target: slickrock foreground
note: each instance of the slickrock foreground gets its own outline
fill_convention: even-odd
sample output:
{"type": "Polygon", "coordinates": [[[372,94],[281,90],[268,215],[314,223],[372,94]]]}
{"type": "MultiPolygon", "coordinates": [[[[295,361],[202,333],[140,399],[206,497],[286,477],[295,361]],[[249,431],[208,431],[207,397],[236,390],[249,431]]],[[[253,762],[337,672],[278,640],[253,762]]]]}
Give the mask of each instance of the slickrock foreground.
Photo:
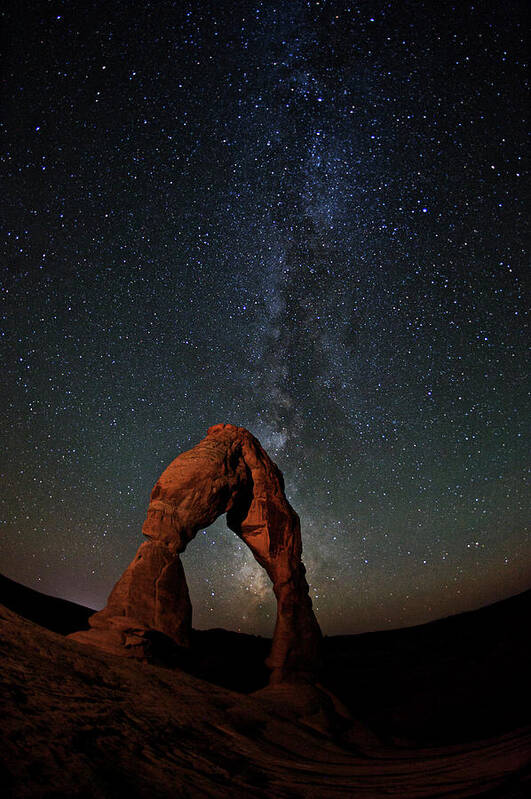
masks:
{"type": "Polygon", "coordinates": [[[228,526],[245,542],[271,579],[277,602],[277,616],[271,652],[266,662],[271,671],[271,683],[315,680],[320,658],[321,633],[313,611],[301,556],[302,548],[299,518],[285,496],[282,474],[255,437],[244,428],[221,424],[209,428],[207,436],[192,449],[178,456],[165,470],[153,489],[143,532],[148,540],[142,543],[134,559],[111,592],[106,607],[90,618],[91,630],[74,633],[71,638],[113,653],[150,660],[157,633],[162,633],[180,646],[188,646],[190,641],[192,609],[180,554],[199,531],[226,512],[228,526]]]}
{"type": "MultiPolygon", "coordinates": [[[[523,799],[529,795],[530,730],[513,730],[486,740],[450,746],[404,749],[363,741],[359,733],[336,737],[318,728],[304,706],[304,719],[291,702],[273,703],[270,696],[244,696],[183,672],[112,655],[95,648],[83,646],[23,619],[0,605],[1,690],[0,695],[0,774],[3,796],[12,799],[105,799],[126,795],[129,799],[174,799],[179,796],[206,799],[377,799],[460,799],[483,796],[487,799],[523,799]]],[[[282,684],[273,687],[275,691],[304,691],[311,686],[282,684]]]]}

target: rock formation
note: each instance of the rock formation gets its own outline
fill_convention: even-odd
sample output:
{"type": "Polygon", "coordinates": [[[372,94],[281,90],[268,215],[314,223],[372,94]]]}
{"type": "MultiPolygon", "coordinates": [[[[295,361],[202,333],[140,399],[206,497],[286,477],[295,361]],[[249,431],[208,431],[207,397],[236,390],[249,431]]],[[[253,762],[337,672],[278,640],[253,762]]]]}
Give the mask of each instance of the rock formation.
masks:
{"type": "Polygon", "coordinates": [[[282,474],[256,439],[244,428],[220,424],[209,428],[206,437],[192,449],[178,456],[165,470],[153,489],[143,532],[148,540],[142,543],[134,559],[111,592],[106,607],[90,618],[91,630],[74,633],[72,637],[78,641],[131,657],[149,658],[152,642],[161,632],[180,646],[188,646],[191,632],[191,605],[180,555],[199,530],[209,525],[221,514],[226,513],[228,526],[244,541],[271,578],[277,602],[277,616],[271,653],[266,662],[271,671],[271,684],[286,681],[314,681],[318,669],[321,633],[313,612],[301,556],[302,549],[299,518],[285,496],[282,474]]]}

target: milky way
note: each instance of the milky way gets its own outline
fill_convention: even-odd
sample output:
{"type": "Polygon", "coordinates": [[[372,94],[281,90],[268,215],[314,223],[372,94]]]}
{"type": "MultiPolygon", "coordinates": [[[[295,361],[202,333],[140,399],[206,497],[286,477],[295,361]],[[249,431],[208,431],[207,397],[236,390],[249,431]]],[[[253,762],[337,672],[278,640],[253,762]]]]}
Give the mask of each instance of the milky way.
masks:
{"type": "MultiPolygon", "coordinates": [[[[284,472],[288,496],[301,517],[304,551],[314,608],[326,634],[406,625],[478,606],[529,587],[531,555],[525,487],[526,360],[524,270],[527,264],[525,4],[448,3],[382,2],[133,3],[18,3],[5,16],[9,41],[4,69],[2,166],[5,219],[2,273],[3,409],[2,570],[9,578],[99,608],[138,546],[151,487],[170,460],[205,436],[208,425],[226,421],[246,427],[257,436],[284,472]]],[[[219,520],[192,543],[184,556],[197,627],[220,626],[271,634],[275,606],[267,579],[238,538],[219,520]]]]}

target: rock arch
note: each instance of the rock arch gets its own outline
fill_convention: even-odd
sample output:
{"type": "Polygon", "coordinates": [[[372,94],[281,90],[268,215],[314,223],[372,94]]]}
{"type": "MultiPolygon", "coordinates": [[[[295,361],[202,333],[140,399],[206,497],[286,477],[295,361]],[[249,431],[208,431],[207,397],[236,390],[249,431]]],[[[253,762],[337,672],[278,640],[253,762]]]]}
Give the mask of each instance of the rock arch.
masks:
{"type": "Polygon", "coordinates": [[[257,561],[269,574],[277,601],[277,615],[271,652],[266,662],[271,671],[271,683],[300,679],[314,681],[318,667],[321,633],[313,611],[301,556],[302,548],[299,518],[285,496],[282,474],[253,435],[245,429],[231,425],[220,424],[209,428],[206,437],[190,450],[179,455],[164,471],[153,489],[143,532],[148,540],[142,543],[133,561],[112,590],[105,608],[90,618],[91,630],[74,633],[72,638],[115,653],[142,658],[149,657],[150,633],[157,631],[168,636],[181,646],[189,646],[192,610],[180,554],[200,529],[211,524],[218,516],[227,513],[227,525],[248,545],[257,561]]]}

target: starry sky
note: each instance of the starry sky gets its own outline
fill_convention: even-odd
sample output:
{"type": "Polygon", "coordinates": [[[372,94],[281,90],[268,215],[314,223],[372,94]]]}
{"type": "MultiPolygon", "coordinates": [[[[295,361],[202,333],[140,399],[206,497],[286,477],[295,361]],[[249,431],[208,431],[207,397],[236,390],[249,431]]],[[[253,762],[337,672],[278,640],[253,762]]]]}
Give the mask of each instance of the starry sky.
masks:
{"type": "MultiPolygon", "coordinates": [[[[314,609],[325,634],[351,633],[418,623],[496,601],[531,586],[531,553],[525,483],[527,402],[525,269],[527,258],[525,2],[330,1],[60,2],[9,3],[1,18],[5,32],[2,93],[1,156],[3,218],[1,274],[2,408],[2,473],[0,572],[40,590],[99,608],[139,545],[151,487],[170,460],[202,439],[211,423],[228,422],[249,428],[284,472],[288,497],[301,517],[304,552],[314,609]]],[[[197,627],[221,627],[271,635],[276,607],[267,577],[221,518],[192,542],[183,556],[197,627]]]]}

